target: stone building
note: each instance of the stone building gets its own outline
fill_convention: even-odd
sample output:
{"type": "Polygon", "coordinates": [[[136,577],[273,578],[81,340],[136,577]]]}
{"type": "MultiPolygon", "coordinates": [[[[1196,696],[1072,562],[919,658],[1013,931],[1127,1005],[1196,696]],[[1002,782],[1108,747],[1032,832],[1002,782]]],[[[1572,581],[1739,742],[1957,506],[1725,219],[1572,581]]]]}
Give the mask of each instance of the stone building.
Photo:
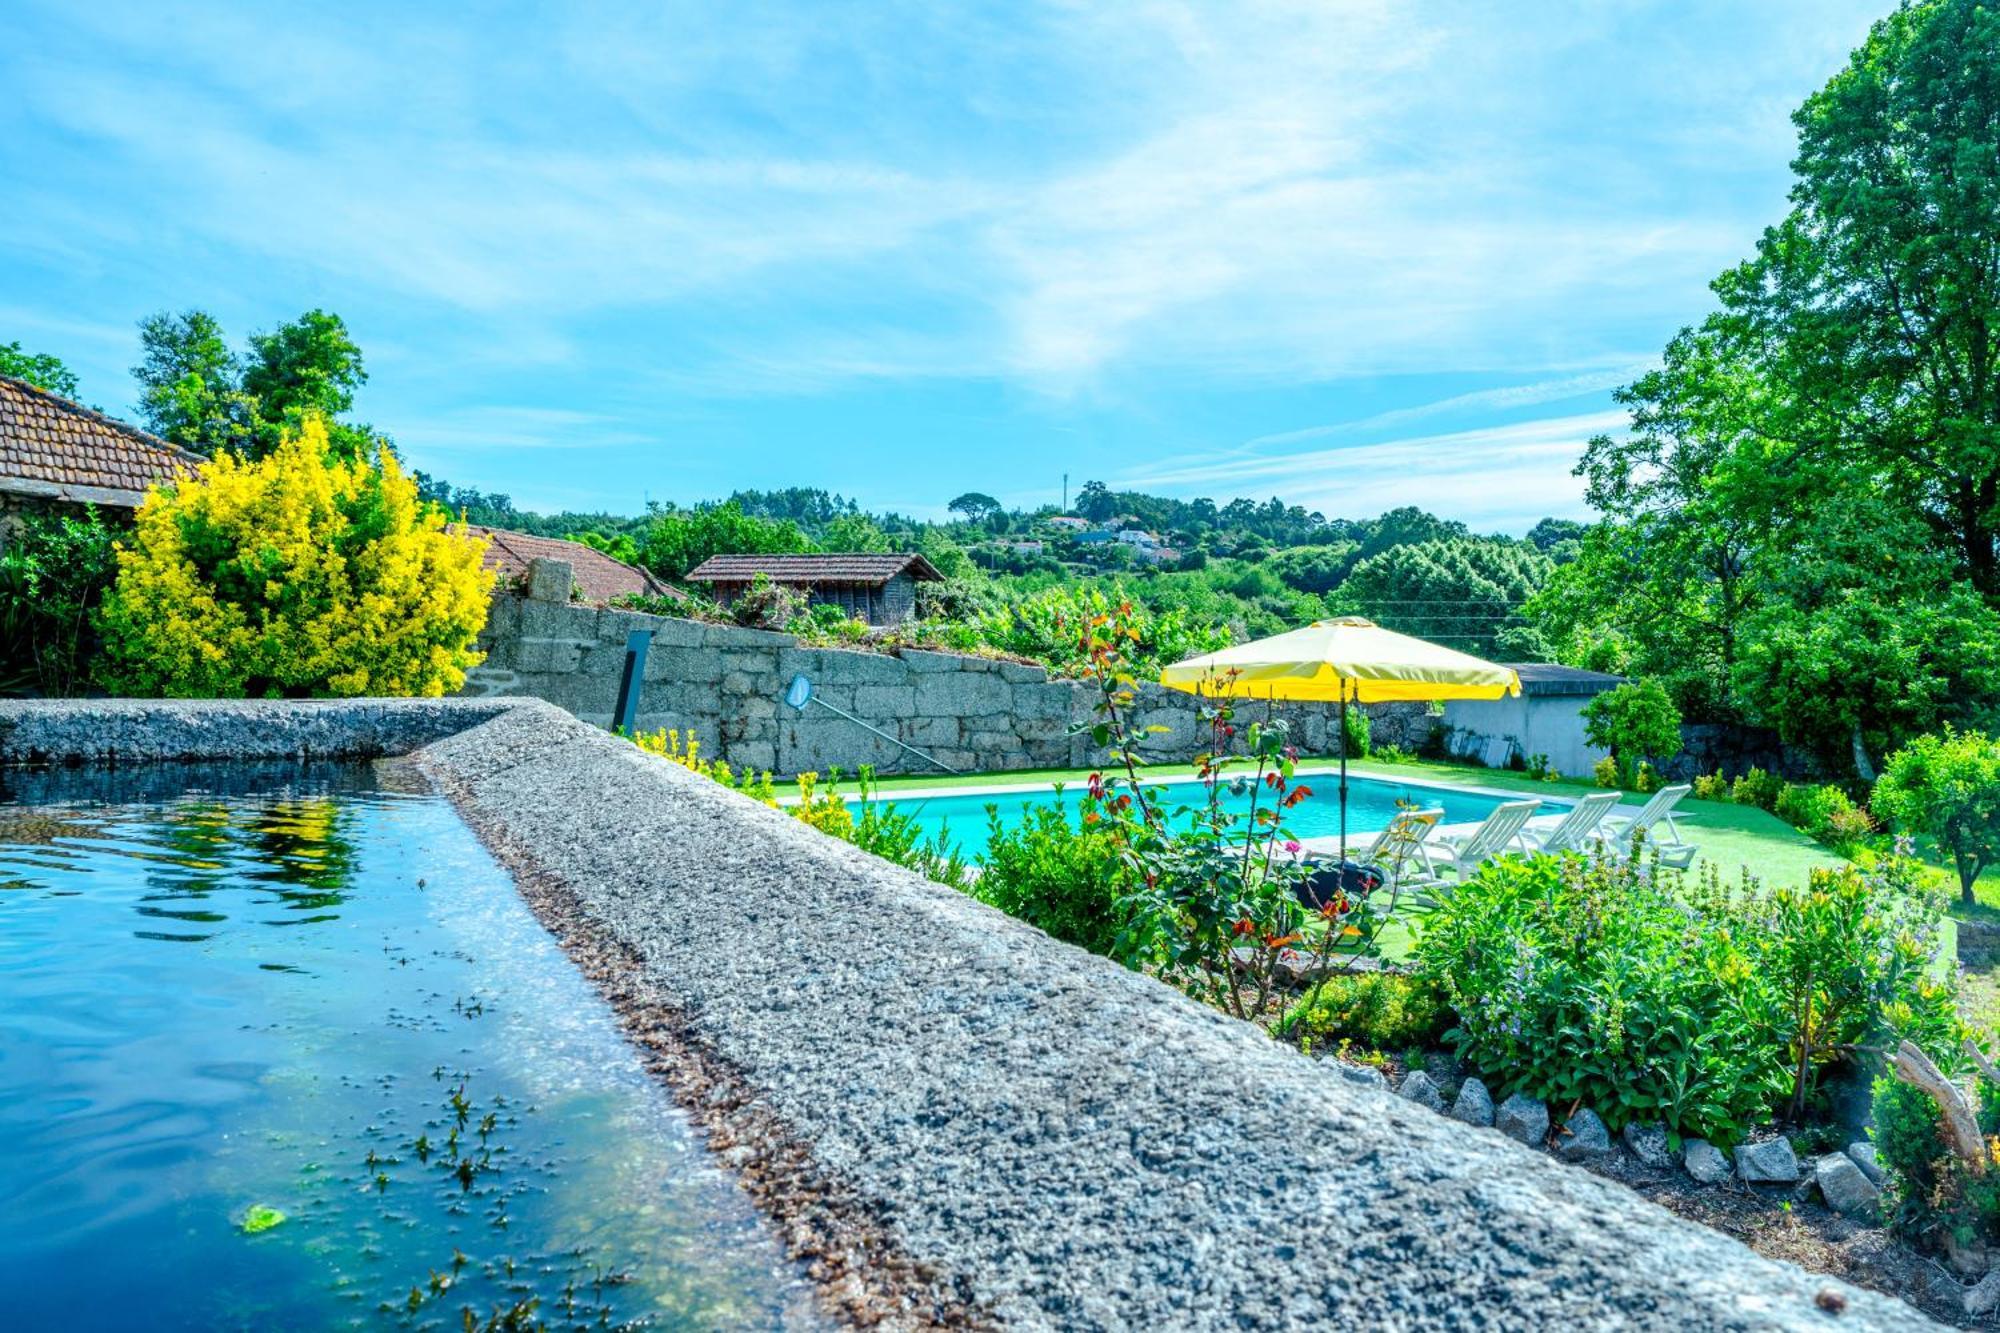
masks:
{"type": "Polygon", "coordinates": [[[4,545],[15,517],[23,513],[75,510],[94,505],[112,519],[127,521],[152,484],[190,475],[203,458],[144,431],[18,379],[0,375],[0,547],[4,545]]]}
{"type": "Polygon", "coordinates": [[[690,572],[688,580],[710,584],[725,605],[741,596],[760,573],[772,582],[804,593],[813,605],[835,605],[852,617],[875,627],[900,625],[914,611],[916,582],[942,582],[942,575],[921,554],[765,554],[715,555],[690,572]]]}
{"type": "Polygon", "coordinates": [[[620,561],[603,552],[579,542],[469,524],[464,527],[470,535],[488,540],[483,564],[496,574],[496,595],[512,593],[518,595],[526,591],[533,561],[559,562],[570,570],[572,599],[602,605],[622,596],[639,595],[685,602],[685,594],[673,589],[644,569],[620,561]]]}

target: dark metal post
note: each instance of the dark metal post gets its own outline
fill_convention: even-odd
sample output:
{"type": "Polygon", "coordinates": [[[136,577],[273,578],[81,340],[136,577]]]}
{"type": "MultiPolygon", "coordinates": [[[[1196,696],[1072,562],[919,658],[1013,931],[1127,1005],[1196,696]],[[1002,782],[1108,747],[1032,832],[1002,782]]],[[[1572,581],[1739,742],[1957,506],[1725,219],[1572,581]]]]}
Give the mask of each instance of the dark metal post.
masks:
{"type": "Polygon", "coordinates": [[[1349,684],[1343,680],[1339,718],[1340,740],[1339,826],[1340,834],[1340,860],[1344,866],[1347,859],[1347,818],[1349,791],[1347,770],[1348,752],[1348,728],[1349,684]]]}
{"type": "Polygon", "coordinates": [[[644,680],[646,659],[653,634],[652,630],[633,630],[628,632],[625,657],[614,716],[614,728],[629,735],[635,732],[639,700],[644,680]]]}

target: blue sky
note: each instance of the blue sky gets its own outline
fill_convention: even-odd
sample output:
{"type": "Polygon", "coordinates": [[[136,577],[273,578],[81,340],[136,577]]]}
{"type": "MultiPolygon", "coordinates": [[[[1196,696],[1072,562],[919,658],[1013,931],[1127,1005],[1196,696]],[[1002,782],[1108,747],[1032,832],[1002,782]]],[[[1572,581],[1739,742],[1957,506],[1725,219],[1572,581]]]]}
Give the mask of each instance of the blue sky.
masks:
{"type": "Polygon", "coordinates": [[[639,509],[646,497],[690,501],[745,487],[825,485],[876,507],[930,515],[967,488],[1034,505],[1090,478],[1183,495],[1281,497],[1345,517],[1417,502],[1486,530],[1522,530],[1542,514],[1583,514],[1571,467],[1584,439],[1621,423],[1608,395],[1707,307],[1706,283],[1783,211],[1793,107],[1834,71],[1890,0],[1165,3],[499,5],[456,16],[434,6],[158,5],[11,0],[0,78],[0,338],[64,357],[92,403],[130,415],[139,317],[198,305],[240,337],[316,306],[340,312],[364,347],[371,376],[357,407],[420,467],[539,508],[639,509]]]}

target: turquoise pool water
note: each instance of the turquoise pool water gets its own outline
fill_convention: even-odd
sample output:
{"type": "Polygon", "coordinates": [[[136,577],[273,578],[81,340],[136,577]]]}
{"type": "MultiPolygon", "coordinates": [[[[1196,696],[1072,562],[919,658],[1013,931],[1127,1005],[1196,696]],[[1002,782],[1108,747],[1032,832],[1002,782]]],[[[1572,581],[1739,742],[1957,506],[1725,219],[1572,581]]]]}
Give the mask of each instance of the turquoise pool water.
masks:
{"type": "Polygon", "coordinates": [[[376,790],[365,771],[343,771],[251,795],[196,794],[116,806],[82,801],[0,806],[0,1278],[10,1328],[409,1328],[514,1327],[770,1328],[814,1325],[807,1289],[740,1191],[724,1176],[620,1034],[614,1016],[534,919],[505,874],[443,801],[376,790]],[[251,1235],[260,1208],[283,1213],[283,1222],[251,1235]]]}
{"type": "MultiPolygon", "coordinates": [[[[1058,795],[1043,787],[988,795],[917,795],[902,793],[883,798],[917,819],[929,836],[943,836],[975,859],[989,839],[988,807],[994,807],[1004,828],[1018,826],[1028,808],[1060,802],[1073,825],[1080,823],[1079,799],[1085,790],[1080,782],[1058,795]]],[[[1399,810],[1399,801],[1444,808],[1443,824],[1482,820],[1501,799],[1457,790],[1349,777],[1348,827],[1350,839],[1382,830],[1399,810]]],[[[1334,837],[1339,833],[1338,774],[1301,776],[1299,780],[1312,793],[1290,811],[1285,820],[1285,830],[1296,839],[1334,837]]],[[[1205,804],[1204,785],[1194,780],[1161,783],[1151,789],[1162,795],[1167,808],[1205,804]]],[[[1248,811],[1251,799],[1247,791],[1224,796],[1226,805],[1242,814],[1248,811]]],[[[1538,814],[1567,809],[1566,803],[1550,802],[1538,814]]]]}

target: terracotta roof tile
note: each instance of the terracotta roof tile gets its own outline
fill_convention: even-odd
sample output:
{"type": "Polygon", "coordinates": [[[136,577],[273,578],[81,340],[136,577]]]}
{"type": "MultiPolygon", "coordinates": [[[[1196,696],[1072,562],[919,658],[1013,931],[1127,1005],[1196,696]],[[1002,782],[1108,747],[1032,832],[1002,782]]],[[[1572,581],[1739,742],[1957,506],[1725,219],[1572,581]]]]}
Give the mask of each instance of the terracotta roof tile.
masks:
{"type": "Polygon", "coordinates": [[[475,525],[465,525],[472,535],[490,538],[485,557],[485,566],[495,571],[503,581],[526,575],[529,561],[539,557],[570,563],[573,577],[586,600],[602,603],[622,595],[652,595],[682,599],[685,595],[663,583],[644,570],[619,561],[583,543],[475,525]]]}
{"type": "Polygon", "coordinates": [[[0,490],[135,508],[147,488],[159,482],[190,475],[203,458],[148,433],[18,379],[0,375],[0,490]]]}
{"type": "Polygon", "coordinates": [[[688,574],[690,582],[750,582],[759,572],[767,575],[775,582],[787,584],[852,583],[878,586],[907,571],[916,581],[942,581],[942,576],[921,553],[889,554],[832,553],[826,554],[742,554],[713,556],[688,574]]]}

